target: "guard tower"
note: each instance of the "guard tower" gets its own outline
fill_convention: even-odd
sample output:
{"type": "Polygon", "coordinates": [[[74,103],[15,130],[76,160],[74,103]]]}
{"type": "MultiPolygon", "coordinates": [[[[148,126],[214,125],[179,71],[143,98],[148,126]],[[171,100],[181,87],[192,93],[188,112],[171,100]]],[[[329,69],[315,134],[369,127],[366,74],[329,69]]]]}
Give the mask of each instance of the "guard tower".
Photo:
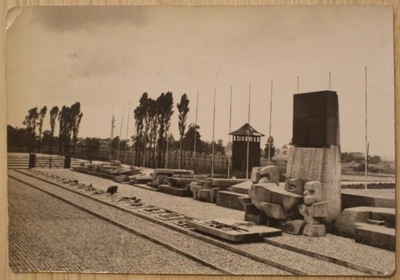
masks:
{"type": "Polygon", "coordinates": [[[247,146],[247,142],[249,137],[249,174],[251,174],[252,168],[256,166],[260,166],[260,158],[261,154],[260,149],[260,143],[261,137],[265,135],[257,131],[248,123],[247,123],[235,131],[234,131],[229,134],[233,136],[232,151],[232,174],[238,177],[246,177],[247,146]]]}

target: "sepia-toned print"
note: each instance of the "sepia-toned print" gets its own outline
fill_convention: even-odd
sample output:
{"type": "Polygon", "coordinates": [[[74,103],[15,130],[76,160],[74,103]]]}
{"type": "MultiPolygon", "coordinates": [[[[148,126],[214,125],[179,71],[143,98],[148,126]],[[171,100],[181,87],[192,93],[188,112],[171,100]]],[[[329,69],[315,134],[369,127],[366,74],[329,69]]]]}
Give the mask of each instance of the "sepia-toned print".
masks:
{"type": "Polygon", "coordinates": [[[40,272],[124,273],[133,274],[372,276],[387,276],[395,273],[396,229],[395,182],[393,13],[390,7],[320,6],[299,7],[255,6],[94,7],[38,7],[12,8],[7,15],[6,61],[9,267],[15,273],[40,272]]]}

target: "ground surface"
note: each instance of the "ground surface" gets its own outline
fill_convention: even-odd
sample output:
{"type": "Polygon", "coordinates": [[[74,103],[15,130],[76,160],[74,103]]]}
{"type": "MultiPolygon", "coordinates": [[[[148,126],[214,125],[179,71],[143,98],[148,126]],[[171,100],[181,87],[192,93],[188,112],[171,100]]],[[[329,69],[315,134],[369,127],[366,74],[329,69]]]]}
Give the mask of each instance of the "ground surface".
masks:
{"type": "MultiPolygon", "coordinates": [[[[207,273],[220,273],[208,267],[203,266],[155,244],[128,233],[86,213],[82,213],[72,206],[67,205],[61,206],[60,201],[52,202],[53,198],[30,190],[9,178],[10,236],[10,259],[15,260],[13,268],[23,270],[43,270],[94,271],[112,271],[136,273],[207,273]],[[64,261],[54,263],[57,258],[64,261]],[[88,245],[95,244],[94,248],[88,245]]],[[[363,273],[318,259],[324,255],[348,264],[369,268],[387,274],[393,273],[395,266],[395,253],[388,251],[356,243],[350,239],[329,235],[325,238],[311,238],[283,234],[283,236],[270,238],[273,244],[264,243],[228,245],[231,249],[246,252],[258,258],[268,259],[274,264],[282,264],[311,275],[358,275],[363,273]],[[306,256],[302,251],[313,254],[313,257],[306,256]],[[284,246],[293,247],[285,251],[284,246]],[[301,253],[294,253],[295,249],[301,253]]],[[[112,181],[62,169],[47,169],[46,173],[70,179],[78,179],[80,183],[91,184],[96,188],[104,190],[111,185],[118,185],[119,195],[135,196],[147,203],[198,219],[211,219],[228,217],[243,220],[244,212],[221,207],[212,204],[196,201],[190,198],[177,197],[134,186],[118,184],[112,181]]],[[[236,273],[274,275],[288,273],[265,265],[248,264],[243,271],[237,264],[243,264],[243,260],[232,259],[227,255],[223,255],[226,260],[223,265],[231,262],[231,267],[236,267],[236,273]]],[[[199,245],[199,241],[188,239],[185,247],[199,245]]],[[[201,246],[194,250],[200,251],[201,246]]],[[[160,229],[153,234],[159,234],[160,229]]],[[[216,254],[216,258],[222,259],[216,254]]]]}

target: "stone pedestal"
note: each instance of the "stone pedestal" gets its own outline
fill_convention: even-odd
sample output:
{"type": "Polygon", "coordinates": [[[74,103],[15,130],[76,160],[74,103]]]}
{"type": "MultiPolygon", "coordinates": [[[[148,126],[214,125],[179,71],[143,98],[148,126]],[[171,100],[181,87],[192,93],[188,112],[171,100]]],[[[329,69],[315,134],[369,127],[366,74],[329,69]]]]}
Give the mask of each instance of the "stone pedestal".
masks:
{"type": "Polygon", "coordinates": [[[340,150],[339,146],[335,145],[324,148],[293,147],[289,150],[289,154],[286,174],[287,178],[295,178],[308,181],[319,181],[322,185],[322,200],[328,202],[326,221],[328,222],[332,222],[341,214],[341,181],[340,150]]]}

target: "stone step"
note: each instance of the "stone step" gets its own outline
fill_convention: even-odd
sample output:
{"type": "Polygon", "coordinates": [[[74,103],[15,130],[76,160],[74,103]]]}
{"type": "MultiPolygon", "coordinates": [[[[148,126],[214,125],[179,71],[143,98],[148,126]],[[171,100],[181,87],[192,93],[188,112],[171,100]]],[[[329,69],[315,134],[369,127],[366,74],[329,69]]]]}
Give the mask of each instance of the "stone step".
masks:
{"type": "Polygon", "coordinates": [[[396,247],[396,242],[395,229],[382,226],[365,223],[356,223],[355,236],[355,240],[356,242],[388,250],[395,251],[396,247]]]}
{"type": "MultiPolygon", "coordinates": [[[[7,165],[8,169],[22,169],[29,168],[29,155],[22,154],[24,155],[8,155],[7,158],[7,165]]],[[[36,158],[36,167],[40,167],[47,168],[50,166],[50,156],[39,156],[37,157],[36,158]]],[[[51,159],[51,164],[52,168],[63,168],[64,166],[64,157],[54,156],[51,159]]],[[[71,167],[77,167],[81,165],[81,161],[80,160],[75,158],[71,158],[71,167]]]]}
{"type": "Polygon", "coordinates": [[[395,208],[396,204],[395,197],[391,198],[380,196],[373,194],[354,192],[354,190],[348,189],[342,189],[341,191],[342,205],[342,209],[364,206],[369,207],[378,207],[395,208]]]}
{"type": "Polygon", "coordinates": [[[366,223],[367,219],[381,221],[385,221],[385,226],[391,228],[395,228],[395,221],[396,217],[395,212],[395,208],[371,207],[366,207],[362,206],[360,207],[356,207],[344,209],[340,216],[337,219],[334,226],[338,234],[349,237],[354,238],[355,236],[356,223],[366,223]]]}

